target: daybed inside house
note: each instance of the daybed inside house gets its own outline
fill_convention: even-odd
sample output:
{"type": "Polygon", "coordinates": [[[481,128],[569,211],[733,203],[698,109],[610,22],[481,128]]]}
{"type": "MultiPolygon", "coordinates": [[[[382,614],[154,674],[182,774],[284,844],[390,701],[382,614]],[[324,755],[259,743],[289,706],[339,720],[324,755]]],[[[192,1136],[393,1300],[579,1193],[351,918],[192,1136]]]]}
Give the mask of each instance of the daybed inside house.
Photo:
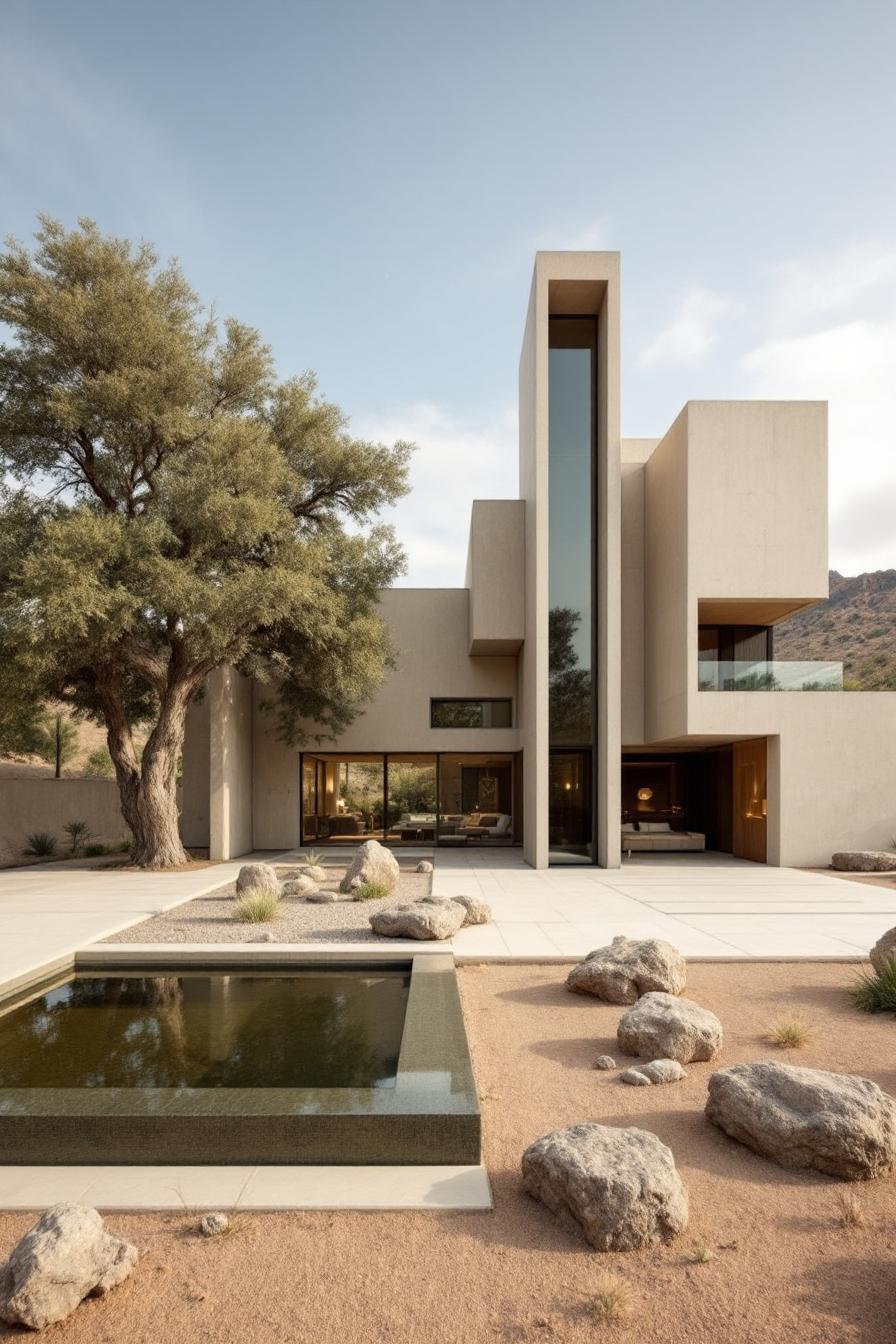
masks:
{"type": "Polygon", "coordinates": [[[631,852],[692,851],[703,851],[705,847],[705,834],[694,832],[673,830],[669,822],[657,821],[649,822],[643,821],[636,824],[629,822],[623,823],[621,833],[621,846],[623,854],[631,852]]]}

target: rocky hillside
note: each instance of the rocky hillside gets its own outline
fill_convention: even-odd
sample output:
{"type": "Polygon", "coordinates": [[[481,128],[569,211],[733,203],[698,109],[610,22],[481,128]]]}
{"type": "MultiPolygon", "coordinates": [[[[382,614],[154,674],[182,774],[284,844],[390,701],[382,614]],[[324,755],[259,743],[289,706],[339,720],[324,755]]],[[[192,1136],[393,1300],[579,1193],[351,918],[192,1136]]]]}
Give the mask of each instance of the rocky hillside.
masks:
{"type": "Polygon", "coordinates": [[[774,646],[776,658],[787,659],[833,660],[843,662],[845,683],[851,688],[867,690],[896,689],[896,570],[891,569],[849,577],[830,571],[830,598],[787,619],[775,627],[774,646]]]}

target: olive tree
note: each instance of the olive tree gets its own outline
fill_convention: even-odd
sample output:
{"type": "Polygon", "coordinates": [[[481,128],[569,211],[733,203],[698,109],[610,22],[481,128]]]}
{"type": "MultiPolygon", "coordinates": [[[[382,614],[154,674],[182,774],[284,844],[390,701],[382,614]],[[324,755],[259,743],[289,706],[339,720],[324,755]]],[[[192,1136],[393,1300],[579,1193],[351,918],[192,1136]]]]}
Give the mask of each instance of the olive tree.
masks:
{"type": "Polygon", "coordinates": [[[269,702],[279,733],[296,741],[309,717],[322,737],[340,732],[380,682],[391,657],[388,634],[377,613],[376,592],[403,570],[403,556],[391,528],[376,522],[379,511],[405,493],[411,445],[370,443],[351,436],[344,413],[318,396],[313,375],[277,380],[271,352],[255,329],[232,319],[221,324],[201,304],[176,263],[161,265],[151,246],[103,235],[89,219],[70,230],[43,217],[32,249],[11,240],[0,257],[0,319],[10,336],[0,348],[0,456],[6,484],[0,502],[0,701],[56,701],[103,722],[137,865],[156,869],[184,861],[176,805],[176,775],[188,708],[213,670],[227,663],[270,685],[269,702]],[[141,756],[132,732],[139,723],[148,733],[141,756]]]}

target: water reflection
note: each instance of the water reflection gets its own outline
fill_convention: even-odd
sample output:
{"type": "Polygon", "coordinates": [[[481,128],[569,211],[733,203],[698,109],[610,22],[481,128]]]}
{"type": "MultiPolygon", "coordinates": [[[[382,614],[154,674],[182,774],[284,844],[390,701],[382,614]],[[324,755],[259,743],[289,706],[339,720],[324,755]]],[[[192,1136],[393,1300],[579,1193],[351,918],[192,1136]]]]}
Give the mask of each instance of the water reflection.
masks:
{"type": "Polygon", "coordinates": [[[410,977],[404,971],[301,971],[286,975],[225,975],[77,977],[0,1016],[0,1087],[127,1088],[381,1087],[394,1085],[410,977]]]}

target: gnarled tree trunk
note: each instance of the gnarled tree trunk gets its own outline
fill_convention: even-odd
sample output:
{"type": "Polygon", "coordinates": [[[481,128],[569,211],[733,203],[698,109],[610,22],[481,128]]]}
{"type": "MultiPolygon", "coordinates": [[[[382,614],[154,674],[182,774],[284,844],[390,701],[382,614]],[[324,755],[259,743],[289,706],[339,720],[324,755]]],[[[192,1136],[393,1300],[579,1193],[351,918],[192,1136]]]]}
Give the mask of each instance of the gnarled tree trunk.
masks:
{"type": "Polygon", "coordinates": [[[155,870],[180,866],[189,860],[180,838],[176,783],[177,766],[183,745],[187,707],[198,682],[197,676],[171,675],[160,698],[158,717],[144,747],[142,758],[138,760],[120,697],[111,689],[102,695],[107,727],[107,741],[115,768],[123,814],[133,836],[132,858],[135,866],[155,870]]]}

